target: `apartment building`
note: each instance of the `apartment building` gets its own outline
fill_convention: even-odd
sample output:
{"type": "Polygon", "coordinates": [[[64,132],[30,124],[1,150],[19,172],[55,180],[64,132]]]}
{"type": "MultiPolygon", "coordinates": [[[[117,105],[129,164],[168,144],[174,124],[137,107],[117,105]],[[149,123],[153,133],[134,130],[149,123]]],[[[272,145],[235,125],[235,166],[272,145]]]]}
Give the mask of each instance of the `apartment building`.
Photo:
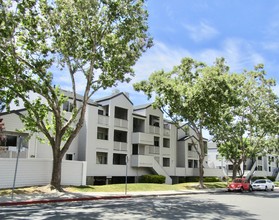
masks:
{"type": "MultiPolygon", "coordinates": [[[[138,106],[134,106],[126,93],[118,93],[88,103],[87,108],[84,126],[71,145],[64,158],[66,160],[86,161],[86,184],[100,184],[123,183],[127,175],[128,182],[137,182],[140,176],[146,174],[158,174],[166,176],[166,184],[178,182],[180,177],[193,176],[198,176],[198,157],[197,153],[192,145],[194,136],[192,129],[186,134],[181,129],[177,129],[174,124],[164,118],[163,112],[159,109],[155,109],[149,104],[138,106]]],[[[36,136],[42,137],[41,134],[34,134],[27,140],[28,133],[20,133],[16,130],[23,128],[23,124],[20,120],[18,115],[25,113],[24,108],[7,113],[0,113],[5,122],[7,141],[0,144],[7,150],[0,152],[0,157],[5,158],[12,158],[16,156],[16,148],[21,140],[24,142],[22,149],[21,157],[30,158],[52,158],[51,148],[45,143],[39,142],[36,136]]],[[[204,162],[205,176],[223,176],[217,169],[210,169],[207,165],[207,160],[204,162]]],[[[62,106],[67,113],[71,115],[71,105],[70,100],[62,106]]]]}
{"type": "MultiPolygon", "coordinates": [[[[264,177],[270,176],[274,176],[278,181],[279,179],[279,158],[277,155],[267,154],[266,155],[255,157],[257,158],[251,159],[247,159],[244,166],[241,163],[240,170],[241,168],[241,173],[244,173],[244,176],[251,176],[249,175],[264,177]]],[[[221,156],[218,152],[217,145],[214,143],[209,143],[208,146],[208,164],[210,168],[222,169],[224,173],[228,176],[232,176],[232,173],[233,167],[232,163],[221,156]]]]}

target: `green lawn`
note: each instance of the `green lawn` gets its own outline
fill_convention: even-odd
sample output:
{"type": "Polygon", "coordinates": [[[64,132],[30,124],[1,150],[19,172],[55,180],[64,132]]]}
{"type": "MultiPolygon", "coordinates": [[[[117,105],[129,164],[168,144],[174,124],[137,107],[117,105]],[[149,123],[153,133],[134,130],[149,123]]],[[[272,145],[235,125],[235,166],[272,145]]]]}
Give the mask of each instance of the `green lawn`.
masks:
{"type": "MultiPolygon", "coordinates": [[[[161,184],[149,184],[143,183],[127,184],[127,191],[168,191],[173,190],[177,191],[189,189],[197,189],[198,183],[194,182],[192,183],[184,183],[171,185],[161,184]]],[[[67,191],[76,192],[120,192],[125,191],[125,184],[114,184],[110,185],[96,186],[92,186],[71,187],[65,187],[66,192],[67,191]]],[[[227,184],[222,182],[219,182],[215,183],[205,183],[206,187],[209,188],[222,188],[226,187],[227,184]]]]}
{"type": "MultiPolygon", "coordinates": [[[[178,191],[190,189],[193,190],[198,190],[198,182],[189,182],[187,183],[183,183],[171,185],[163,184],[153,184],[141,183],[127,184],[127,192],[138,191],[173,191],[178,191]]],[[[92,185],[76,187],[77,186],[65,186],[63,190],[70,192],[125,192],[125,184],[112,184],[110,185],[106,185],[98,186],[92,185]]],[[[20,194],[37,193],[48,192],[45,190],[46,186],[33,186],[31,187],[27,187],[19,188],[15,189],[14,194],[20,194]]],[[[211,183],[204,183],[206,187],[211,189],[218,188],[224,188],[227,186],[227,182],[215,182],[211,183]]],[[[5,195],[11,194],[12,189],[0,189],[0,196],[5,195]]],[[[275,186],[279,187],[279,182],[275,182],[275,186]]]]}

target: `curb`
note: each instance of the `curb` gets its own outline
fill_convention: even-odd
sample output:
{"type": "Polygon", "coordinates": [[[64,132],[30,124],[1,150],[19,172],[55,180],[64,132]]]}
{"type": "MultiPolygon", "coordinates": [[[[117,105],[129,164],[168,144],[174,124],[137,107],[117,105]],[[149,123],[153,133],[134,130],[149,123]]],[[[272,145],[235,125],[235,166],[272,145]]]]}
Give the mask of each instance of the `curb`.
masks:
{"type": "Polygon", "coordinates": [[[34,200],[22,201],[18,201],[12,202],[14,201],[8,202],[0,202],[0,206],[8,206],[25,205],[40,204],[53,203],[72,202],[82,201],[99,200],[103,200],[120,199],[124,199],[133,197],[127,195],[125,196],[110,196],[92,197],[86,197],[62,199],[52,199],[34,200]]]}

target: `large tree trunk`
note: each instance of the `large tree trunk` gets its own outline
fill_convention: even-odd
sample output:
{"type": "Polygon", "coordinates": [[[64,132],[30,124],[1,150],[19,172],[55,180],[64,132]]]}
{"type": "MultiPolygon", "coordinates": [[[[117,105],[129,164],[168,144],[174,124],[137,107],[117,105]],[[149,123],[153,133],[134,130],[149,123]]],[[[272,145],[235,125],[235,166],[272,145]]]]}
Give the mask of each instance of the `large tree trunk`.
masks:
{"type": "Polygon", "coordinates": [[[236,178],[239,167],[239,165],[237,164],[233,164],[233,172],[232,179],[235,179],[236,178]]]}
{"type": "Polygon", "coordinates": [[[59,191],[63,191],[62,187],[61,186],[61,179],[62,163],[62,157],[57,156],[59,157],[55,157],[54,156],[53,161],[52,176],[50,184],[51,184],[51,188],[54,189],[58,190],[59,191]]]}
{"type": "Polygon", "coordinates": [[[200,186],[198,187],[203,188],[205,188],[203,180],[204,178],[204,166],[203,168],[204,157],[199,157],[199,182],[200,186]]]}

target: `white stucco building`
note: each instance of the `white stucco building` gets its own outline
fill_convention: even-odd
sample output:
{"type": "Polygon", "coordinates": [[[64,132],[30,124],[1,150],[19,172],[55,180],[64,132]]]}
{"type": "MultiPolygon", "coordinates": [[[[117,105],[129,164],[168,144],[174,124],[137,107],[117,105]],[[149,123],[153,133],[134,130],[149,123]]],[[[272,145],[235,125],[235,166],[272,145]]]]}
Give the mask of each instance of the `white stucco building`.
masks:
{"type": "MultiPolygon", "coordinates": [[[[194,149],[192,140],[196,138],[190,128],[188,135],[179,130],[169,121],[165,119],[163,113],[158,109],[153,109],[151,104],[139,106],[134,106],[132,102],[125,93],[118,93],[95,101],[88,104],[86,114],[84,126],[78,135],[74,140],[66,154],[64,160],[82,161],[86,161],[86,184],[96,184],[123,183],[127,174],[128,178],[128,182],[137,182],[140,176],[146,174],[158,174],[166,176],[166,183],[169,184],[178,182],[180,178],[184,178],[188,176],[198,176],[198,156],[194,149]]],[[[6,150],[0,152],[0,158],[14,158],[16,155],[16,147],[19,143],[19,136],[25,138],[29,134],[22,134],[17,131],[24,127],[18,115],[24,113],[25,109],[19,109],[6,113],[0,113],[5,123],[5,134],[8,140],[0,145],[6,150]]],[[[24,141],[21,157],[29,159],[52,159],[52,154],[51,147],[38,141],[36,137],[41,134],[33,134],[29,140],[24,141]]],[[[223,176],[223,172],[220,169],[210,168],[205,159],[205,176],[223,176]]],[[[70,114],[71,107],[66,102],[62,108],[70,114]]]]}

